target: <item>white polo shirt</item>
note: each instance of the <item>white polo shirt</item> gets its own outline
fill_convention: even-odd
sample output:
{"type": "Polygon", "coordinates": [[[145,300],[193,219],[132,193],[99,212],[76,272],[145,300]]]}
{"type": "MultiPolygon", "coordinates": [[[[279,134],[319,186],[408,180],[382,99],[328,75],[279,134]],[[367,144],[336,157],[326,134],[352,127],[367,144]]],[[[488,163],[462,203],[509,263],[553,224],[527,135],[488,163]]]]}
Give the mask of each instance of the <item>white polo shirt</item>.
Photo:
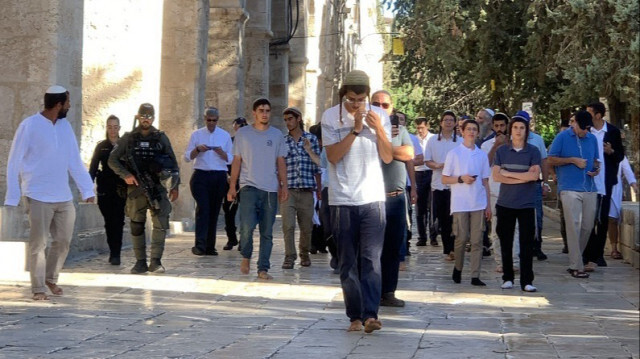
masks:
{"type": "MultiPolygon", "coordinates": [[[[384,202],[386,198],[381,163],[377,147],[376,133],[365,124],[362,132],[358,135],[345,155],[337,164],[328,163],[329,181],[329,205],[357,206],[374,202],[384,202]]],[[[342,111],[342,123],[340,119],[340,109],[342,103],[326,110],[321,117],[323,146],[328,146],[338,143],[351,133],[354,127],[354,118],[343,106],[342,111]]],[[[366,108],[374,111],[380,116],[387,138],[391,141],[391,125],[388,115],[380,108],[366,104],[366,108]]]]}
{"type": "MultiPolygon", "coordinates": [[[[451,138],[447,139],[443,135],[438,141],[438,135],[431,136],[427,141],[424,154],[425,162],[430,160],[439,163],[444,163],[448,152],[457,147],[464,141],[458,136],[455,142],[453,140],[454,136],[452,134],[451,138]]],[[[449,186],[442,183],[442,169],[437,169],[432,171],[431,190],[444,190],[449,189],[449,186]]]]}
{"type": "Polygon", "coordinates": [[[477,175],[476,181],[471,184],[461,183],[451,184],[451,202],[450,206],[451,214],[458,212],[469,212],[486,209],[487,205],[487,197],[485,188],[482,180],[490,177],[490,169],[487,155],[474,144],[474,148],[470,149],[463,145],[456,147],[447,154],[442,174],[447,176],[456,177],[463,175],[477,175]]]}

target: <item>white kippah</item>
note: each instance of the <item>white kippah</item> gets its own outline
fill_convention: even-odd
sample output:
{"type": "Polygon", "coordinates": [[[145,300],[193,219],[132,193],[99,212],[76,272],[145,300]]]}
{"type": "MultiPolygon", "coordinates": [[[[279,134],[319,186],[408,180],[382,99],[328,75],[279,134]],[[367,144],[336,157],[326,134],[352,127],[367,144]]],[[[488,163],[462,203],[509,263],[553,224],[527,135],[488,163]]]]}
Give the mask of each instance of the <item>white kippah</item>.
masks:
{"type": "Polygon", "coordinates": [[[54,85],[50,87],[49,87],[46,92],[48,94],[60,94],[65,93],[68,91],[63,87],[58,85],[54,85]]]}
{"type": "Polygon", "coordinates": [[[495,114],[494,110],[487,108],[485,108],[484,111],[488,113],[492,118],[495,114]]]}

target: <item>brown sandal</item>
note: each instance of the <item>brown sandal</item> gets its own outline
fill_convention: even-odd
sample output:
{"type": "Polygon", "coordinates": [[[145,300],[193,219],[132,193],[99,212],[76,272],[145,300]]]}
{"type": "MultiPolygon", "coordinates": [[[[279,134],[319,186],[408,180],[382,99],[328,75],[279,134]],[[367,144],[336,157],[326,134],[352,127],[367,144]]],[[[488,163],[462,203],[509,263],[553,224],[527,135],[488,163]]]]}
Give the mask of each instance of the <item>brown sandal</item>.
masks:
{"type": "Polygon", "coordinates": [[[63,291],[56,283],[48,282],[50,281],[45,281],[46,286],[47,286],[54,296],[61,296],[63,295],[63,291]]]}
{"type": "Polygon", "coordinates": [[[616,260],[623,259],[623,258],[622,254],[619,251],[615,250],[611,252],[611,258],[616,260]]]}

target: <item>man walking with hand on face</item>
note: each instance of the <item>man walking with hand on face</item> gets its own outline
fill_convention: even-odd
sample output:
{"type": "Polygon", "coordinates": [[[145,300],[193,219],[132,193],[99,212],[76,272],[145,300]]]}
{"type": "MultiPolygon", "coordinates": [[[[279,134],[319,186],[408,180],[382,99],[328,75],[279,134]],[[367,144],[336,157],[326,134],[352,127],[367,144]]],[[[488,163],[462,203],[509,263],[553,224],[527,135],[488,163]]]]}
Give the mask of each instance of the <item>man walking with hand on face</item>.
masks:
{"type": "Polygon", "coordinates": [[[391,130],[389,119],[385,112],[377,107],[367,106],[367,101],[370,91],[368,75],[362,71],[354,70],[347,74],[339,91],[340,103],[324,112],[322,119],[322,136],[329,163],[329,199],[333,235],[336,241],[339,261],[340,277],[347,314],[351,322],[348,331],[358,331],[364,329],[367,334],[380,329],[382,325],[378,318],[378,312],[381,296],[381,264],[380,259],[383,245],[385,222],[385,195],[381,162],[390,163],[393,158],[392,148],[390,140],[391,130]]]}
{"type": "Polygon", "coordinates": [[[44,95],[44,110],[27,118],[20,123],[13,140],[7,164],[7,189],[4,206],[18,206],[21,196],[25,196],[30,226],[28,256],[33,300],[47,300],[46,287],[55,295],[62,295],[63,291],[57,284],[59,273],[65,262],[72,237],[76,214],[68,178],[70,173],[80,191],[82,198],[88,202],[94,202],[93,183],[81,159],[75,135],[66,115],[70,107],[69,92],[61,86],[51,86],[44,95]],[[49,251],[45,254],[49,233],[53,240],[49,251]]]}

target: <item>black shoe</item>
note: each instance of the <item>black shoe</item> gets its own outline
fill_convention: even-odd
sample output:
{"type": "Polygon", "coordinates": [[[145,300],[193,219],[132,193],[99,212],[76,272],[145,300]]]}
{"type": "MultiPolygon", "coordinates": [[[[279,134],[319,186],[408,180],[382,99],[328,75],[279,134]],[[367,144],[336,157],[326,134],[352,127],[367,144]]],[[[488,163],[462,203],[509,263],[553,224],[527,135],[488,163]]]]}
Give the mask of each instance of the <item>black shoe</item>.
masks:
{"type": "Polygon", "coordinates": [[[215,248],[211,250],[207,250],[205,253],[206,255],[210,255],[217,256],[218,254],[218,252],[215,248]]]}
{"type": "Polygon", "coordinates": [[[319,251],[317,252],[325,254],[329,252],[327,250],[326,248],[322,248],[317,250],[319,251]]]}
{"type": "Polygon", "coordinates": [[[191,252],[195,255],[196,255],[200,256],[205,255],[205,252],[194,246],[193,248],[192,246],[191,252]]]}
{"type": "Polygon", "coordinates": [[[471,283],[472,285],[477,286],[485,286],[487,285],[478,278],[472,278],[471,283]]]}
{"type": "Polygon", "coordinates": [[[330,267],[333,269],[337,269],[338,265],[338,261],[337,257],[332,257],[330,261],[330,267]]]}
{"type": "Polygon", "coordinates": [[[426,239],[421,239],[417,241],[416,246],[426,246],[427,244],[427,243],[426,239]]]}
{"type": "Polygon", "coordinates": [[[539,261],[543,261],[548,259],[547,255],[543,253],[541,249],[537,249],[534,254],[537,258],[539,261]]]}
{"type": "Polygon", "coordinates": [[[606,267],[608,266],[606,262],[603,257],[601,257],[594,262],[600,267],[606,267]]]}
{"type": "Polygon", "coordinates": [[[311,246],[310,250],[309,251],[310,254],[317,254],[318,251],[316,247],[315,246],[311,246]]]}
{"type": "Polygon", "coordinates": [[[380,302],[380,306],[397,307],[403,307],[405,306],[405,302],[403,300],[396,298],[393,292],[389,292],[391,293],[385,293],[383,294],[380,302]]]}
{"type": "Polygon", "coordinates": [[[491,256],[491,252],[488,248],[484,247],[483,246],[483,251],[482,256],[485,257],[491,256]]]}
{"type": "Polygon", "coordinates": [[[431,239],[430,243],[432,247],[433,246],[439,246],[439,245],[436,239],[431,239]]]}
{"type": "Polygon", "coordinates": [[[223,250],[229,250],[233,249],[234,246],[238,245],[237,239],[236,241],[233,241],[229,240],[225,246],[224,245],[223,250]]]}
{"type": "Polygon", "coordinates": [[[120,265],[121,263],[120,257],[119,256],[117,257],[110,257],[109,259],[109,263],[112,265],[120,265]]]}
{"type": "Polygon", "coordinates": [[[562,250],[563,255],[564,254],[567,254],[568,252],[568,247],[566,246],[564,246],[562,250]]]}
{"type": "Polygon", "coordinates": [[[148,272],[149,269],[147,265],[146,260],[137,260],[136,263],[129,273],[134,274],[142,274],[148,272]]]}
{"type": "Polygon", "coordinates": [[[456,269],[454,266],[452,278],[455,283],[461,283],[461,271],[456,269]]]}
{"type": "Polygon", "coordinates": [[[282,269],[293,269],[294,267],[294,265],[295,259],[291,258],[285,258],[285,259],[282,265],[282,269]]]}
{"type": "Polygon", "coordinates": [[[149,269],[148,267],[149,272],[158,273],[163,273],[165,272],[165,268],[163,267],[159,258],[153,258],[150,260],[149,269]]]}

